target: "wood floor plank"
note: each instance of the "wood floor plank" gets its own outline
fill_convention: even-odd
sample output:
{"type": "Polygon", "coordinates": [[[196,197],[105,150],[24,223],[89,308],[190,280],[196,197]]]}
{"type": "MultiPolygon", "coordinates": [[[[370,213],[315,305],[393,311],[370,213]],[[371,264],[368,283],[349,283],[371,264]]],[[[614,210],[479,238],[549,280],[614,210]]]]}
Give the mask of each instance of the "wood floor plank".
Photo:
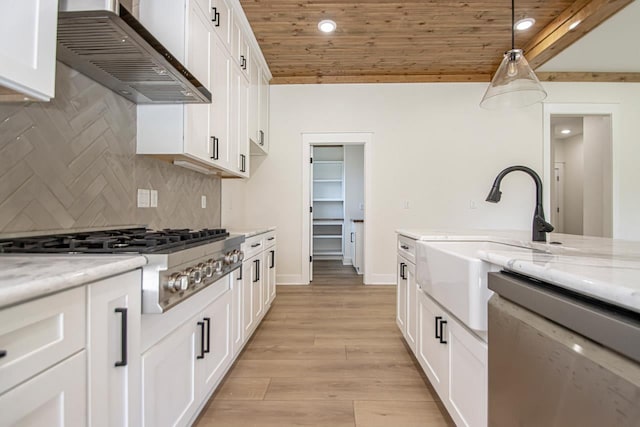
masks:
{"type": "Polygon", "coordinates": [[[391,426],[414,427],[437,427],[454,426],[441,412],[437,402],[381,401],[354,401],[354,408],[356,423],[356,427],[386,427],[391,426]]]}
{"type": "Polygon", "coordinates": [[[321,402],[287,401],[282,402],[274,401],[228,401],[214,400],[205,414],[200,417],[197,427],[276,427],[293,426],[344,427],[355,427],[355,422],[353,411],[353,405],[351,401],[325,401],[321,402]]]}
{"type": "Polygon", "coordinates": [[[311,286],[278,286],[276,298],[269,311],[195,425],[199,427],[220,426],[244,427],[249,426],[350,426],[374,426],[407,427],[415,425],[435,426],[454,425],[410,352],[395,322],[396,290],[394,286],[365,286],[352,269],[335,262],[326,262],[326,273],[317,264],[314,282],[311,286]]]}
{"type": "Polygon", "coordinates": [[[285,345],[265,345],[261,346],[253,345],[248,348],[242,355],[242,360],[336,360],[346,360],[346,353],[345,346],[285,345]]]}
{"type": "Polygon", "coordinates": [[[293,378],[272,378],[264,400],[381,400],[404,401],[434,401],[434,397],[425,386],[421,379],[403,379],[349,378],[337,379],[308,377],[304,378],[297,377],[293,378]]]}
{"type": "Polygon", "coordinates": [[[263,400],[270,382],[270,378],[230,378],[221,385],[219,390],[217,391],[216,400],[263,400]]]}
{"type": "Polygon", "coordinates": [[[327,377],[335,379],[346,378],[380,378],[403,379],[419,379],[415,366],[412,361],[406,362],[370,360],[297,360],[295,364],[288,360],[246,360],[242,357],[236,364],[230,375],[234,377],[244,377],[249,378],[260,377],[283,378],[327,377]]]}

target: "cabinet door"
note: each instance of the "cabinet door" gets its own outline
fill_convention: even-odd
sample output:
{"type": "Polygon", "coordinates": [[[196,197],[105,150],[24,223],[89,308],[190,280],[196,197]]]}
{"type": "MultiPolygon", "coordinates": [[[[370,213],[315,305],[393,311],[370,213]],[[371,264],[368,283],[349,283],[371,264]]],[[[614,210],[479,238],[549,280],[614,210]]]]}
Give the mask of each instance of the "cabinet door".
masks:
{"type": "Polygon", "coordinates": [[[253,328],[255,328],[262,318],[264,309],[263,298],[263,288],[262,284],[264,279],[263,276],[263,267],[262,256],[259,254],[251,264],[251,280],[253,287],[253,317],[256,323],[253,328]]]}
{"type": "MultiPolygon", "coordinates": [[[[210,23],[195,1],[189,3],[187,18],[187,49],[186,66],[207,89],[211,88],[210,80],[211,38],[210,23]]],[[[210,126],[211,104],[186,104],[185,109],[185,118],[186,126],[185,130],[184,149],[186,153],[206,161],[210,161],[213,150],[209,133],[210,126]]]]}
{"type": "Polygon", "coordinates": [[[250,90],[249,84],[245,76],[239,73],[237,78],[238,92],[237,90],[238,98],[238,134],[238,142],[237,170],[242,175],[248,177],[249,175],[249,164],[250,160],[249,151],[248,122],[249,94],[250,90]]]}
{"type": "Polygon", "coordinates": [[[219,39],[213,36],[211,57],[212,61],[212,96],[213,100],[211,106],[211,127],[210,131],[212,150],[210,154],[210,161],[222,167],[229,168],[230,164],[230,147],[232,143],[232,136],[230,131],[232,86],[231,63],[229,56],[219,39]]]}
{"type": "Polygon", "coordinates": [[[477,337],[469,332],[456,321],[452,319],[450,323],[446,325],[448,329],[446,334],[449,348],[449,392],[447,408],[457,425],[479,427],[487,427],[488,389],[488,375],[487,344],[477,337]]]}
{"type": "Polygon", "coordinates": [[[405,338],[410,347],[415,353],[416,347],[417,323],[417,311],[418,307],[417,296],[417,289],[415,277],[416,269],[415,264],[409,262],[405,260],[407,266],[405,269],[407,299],[405,327],[405,338]]]}
{"type": "Polygon", "coordinates": [[[89,314],[88,359],[90,379],[91,426],[139,426],[141,417],[140,386],[141,377],[140,360],[141,271],[136,271],[117,276],[91,284],[88,288],[89,314]]]}
{"type": "Polygon", "coordinates": [[[260,74],[259,97],[260,101],[259,124],[260,140],[258,143],[267,154],[269,150],[269,107],[270,87],[267,74],[264,70],[261,70],[260,74]]]}
{"type": "Polygon", "coordinates": [[[269,297],[268,302],[269,306],[275,298],[276,294],[276,247],[274,246],[269,249],[268,254],[269,255],[267,269],[268,267],[268,274],[267,274],[269,297]]]}
{"type": "Polygon", "coordinates": [[[212,0],[211,5],[211,20],[217,35],[227,50],[231,51],[231,26],[232,14],[231,9],[227,0],[212,0]]]}
{"type": "Polygon", "coordinates": [[[243,329],[243,343],[247,341],[251,335],[256,320],[254,316],[253,306],[254,302],[254,285],[252,281],[253,265],[254,257],[253,259],[245,260],[242,265],[242,305],[243,319],[242,323],[243,329]]]}
{"type": "Polygon", "coordinates": [[[186,425],[194,414],[199,403],[195,377],[197,357],[202,350],[200,330],[195,317],[180,326],[142,355],[143,397],[143,425],[149,427],[174,426],[186,425]]]}
{"type": "Polygon", "coordinates": [[[231,323],[231,328],[232,354],[235,355],[239,352],[242,347],[243,341],[243,329],[242,325],[243,317],[242,302],[243,304],[242,293],[243,289],[242,284],[242,266],[231,273],[231,295],[232,293],[231,312],[232,316],[231,323]]]}
{"type": "Polygon", "coordinates": [[[448,341],[446,336],[440,340],[441,332],[443,329],[446,335],[448,329],[446,324],[441,327],[442,320],[447,320],[439,307],[423,292],[420,289],[417,293],[418,297],[418,333],[416,351],[416,357],[430,381],[443,400],[447,394],[448,356],[448,341]]]}
{"type": "MultiPolygon", "coordinates": [[[[208,307],[203,312],[201,316],[205,324],[205,339],[206,347],[204,351],[204,358],[199,365],[201,371],[195,376],[202,382],[203,390],[199,395],[203,398],[207,396],[219,382],[224,375],[232,359],[233,354],[231,350],[232,332],[232,290],[227,290],[223,295],[219,297],[208,307]]],[[[224,280],[231,280],[232,276],[227,276],[224,280]]]]}
{"type": "Polygon", "coordinates": [[[397,293],[396,322],[403,335],[405,334],[406,326],[406,312],[407,290],[407,282],[405,272],[407,265],[406,261],[402,258],[398,256],[397,259],[397,293]]]}
{"type": "MultiPolygon", "coordinates": [[[[58,11],[58,0],[35,0],[23,1],[2,1],[2,12],[0,16],[0,85],[25,95],[29,98],[46,101],[54,97],[55,87],[56,55],[56,38],[58,11]]],[[[0,96],[0,100],[24,100],[23,96],[11,93],[8,95],[0,96]]]]}
{"type": "Polygon", "coordinates": [[[0,395],[0,424],[4,426],[54,427],[82,427],[87,425],[86,378],[86,351],[82,351],[14,388],[4,394],[0,395]]]}

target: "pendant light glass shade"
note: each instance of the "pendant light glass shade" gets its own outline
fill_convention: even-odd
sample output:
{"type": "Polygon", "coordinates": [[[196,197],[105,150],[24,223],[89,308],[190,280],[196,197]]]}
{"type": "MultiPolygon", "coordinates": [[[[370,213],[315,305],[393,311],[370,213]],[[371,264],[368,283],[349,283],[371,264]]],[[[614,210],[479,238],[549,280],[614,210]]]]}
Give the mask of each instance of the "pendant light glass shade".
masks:
{"type": "Polygon", "coordinates": [[[532,105],[545,99],[547,94],[533,71],[530,67],[523,54],[521,49],[512,49],[506,53],[501,63],[483,97],[480,106],[484,108],[493,110],[502,109],[523,107],[532,105]]]}

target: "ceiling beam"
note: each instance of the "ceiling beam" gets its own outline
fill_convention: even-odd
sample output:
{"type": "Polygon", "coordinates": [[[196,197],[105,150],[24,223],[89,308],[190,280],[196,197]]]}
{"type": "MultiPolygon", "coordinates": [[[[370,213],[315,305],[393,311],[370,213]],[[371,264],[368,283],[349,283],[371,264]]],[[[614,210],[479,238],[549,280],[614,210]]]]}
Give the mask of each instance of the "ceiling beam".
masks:
{"type": "Polygon", "coordinates": [[[344,84],[349,83],[439,83],[445,82],[449,83],[460,82],[490,82],[492,76],[488,74],[469,74],[461,75],[453,74],[449,75],[439,74],[430,74],[428,75],[351,75],[329,76],[274,76],[270,83],[271,85],[288,84],[335,84],[340,83],[344,84]]]}
{"type": "Polygon", "coordinates": [[[640,73],[634,72],[625,73],[619,72],[537,72],[536,74],[539,80],[549,82],[632,82],[636,83],[640,81],[640,73]]]}
{"type": "Polygon", "coordinates": [[[529,63],[533,69],[538,68],[576,41],[581,38],[594,28],[634,0],[577,0],[530,40],[523,50],[529,63]],[[576,22],[580,23],[571,31],[570,26],[576,22]]]}

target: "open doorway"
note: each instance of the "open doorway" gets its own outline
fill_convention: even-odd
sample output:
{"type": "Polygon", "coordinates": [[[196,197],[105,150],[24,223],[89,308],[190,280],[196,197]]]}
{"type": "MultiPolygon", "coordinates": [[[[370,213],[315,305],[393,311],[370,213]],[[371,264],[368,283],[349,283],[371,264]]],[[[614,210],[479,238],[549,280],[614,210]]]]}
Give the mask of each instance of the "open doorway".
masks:
{"type": "Polygon", "coordinates": [[[551,220],[556,232],[568,234],[603,237],[612,237],[613,229],[613,157],[612,122],[610,114],[550,114],[550,161],[551,177],[550,196],[551,220]]]}
{"type": "Polygon", "coordinates": [[[368,279],[367,248],[367,234],[370,228],[366,216],[371,201],[369,183],[371,179],[371,149],[372,133],[303,133],[302,168],[303,191],[302,198],[302,277],[307,283],[322,284],[366,284],[368,279]]]}
{"type": "Polygon", "coordinates": [[[312,219],[310,240],[312,257],[311,280],[316,284],[323,282],[339,284],[362,284],[361,276],[364,271],[363,247],[364,221],[364,145],[312,145],[311,182],[310,191],[312,204],[311,215],[312,219]]]}

